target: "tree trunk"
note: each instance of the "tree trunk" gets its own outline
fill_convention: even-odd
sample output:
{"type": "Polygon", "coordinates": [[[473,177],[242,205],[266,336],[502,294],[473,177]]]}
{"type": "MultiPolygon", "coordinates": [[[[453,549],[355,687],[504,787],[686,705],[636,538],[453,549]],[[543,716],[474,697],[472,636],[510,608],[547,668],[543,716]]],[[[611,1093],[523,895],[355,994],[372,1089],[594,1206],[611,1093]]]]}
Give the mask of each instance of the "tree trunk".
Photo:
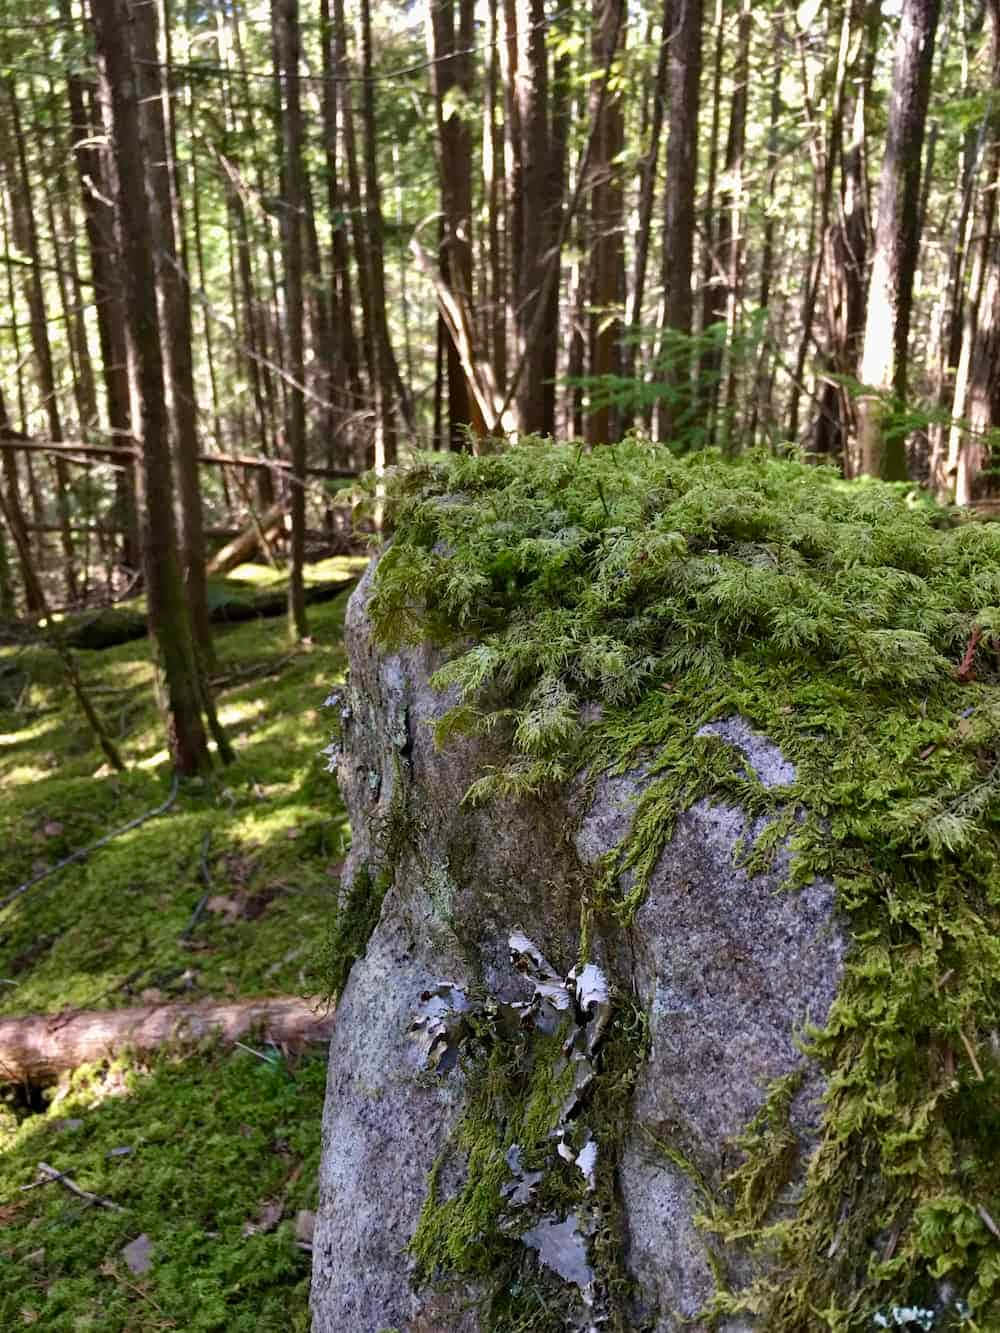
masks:
{"type": "Polygon", "coordinates": [[[886,435],[887,395],[891,393],[898,402],[905,402],[907,385],[907,355],[914,276],[920,237],[917,228],[922,147],[929,94],[934,41],[941,0],[903,0],[894,64],[887,141],[880,182],[877,223],[860,376],[866,391],[858,403],[861,472],[890,479],[906,479],[905,442],[900,434],[886,435]]]}
{"type": "Polygon", "coordinates": [[[303,217],[302,124],[299,73],[299,35],[298,0],[275,0],[275,22],[278,32],[285,101],[281,116],[283,134],[285,194],[283,216],[285,265],[288,368],[293,382],[286,398],[289,407],[286,434],[292,467],[290,503],[291,521],[291,543],[288,594],[289,633],[293,641],[308,638],[303,577],[305,538],[305,474],[306,460],[304,378],[303,217]]]}
{"type": "Polygon", "coordinates": [[[375,402],[375,432],[374,467],[378,474],[397,459],[394,399],[398,372],[390,344],[386,306],[383,242],[384,231],[378,170],[370,0],[359,0],[359,33],[362,62],[362,114],[364,133],[364,166],[365,170],[364,215],[370,275],[372,334],[374,356],[372,389],[375,402]]]}
{"type": "MultiPolygon", "coordinates": [[[[427,38],[439,149],[438,160],[442,213],[439,259],[441,276],[460,300],[472,301],[472,184],[471,133],[468,121],[468,102],[473,88],[471,55],[473,6],[470,0],[459,0],[458,21],[456,26],[455,0],[429,0],[427,22],[427,38]]],[[[453,450],[466,449],[465,429],[471,426],[482,435],[484,424],[474,408],[475,400],[466,380],[458,350],[449,338],[445,357],[448,386],[448,446],[453,450]]]]}
{"type": "Polygon", "coordinates": [[[173,459],[178,505],[180,555],[186,594],[196,648],[207,672],[214,669],[215,654],[208,614],[202,505],[197,459],[199,448],[192,348],[192,324],[179,191],[174,160],[169,70],[164,71],[158,34],[157,9],[146,0],[130,0],[129,12],[141,110],[153,238],[157,297],[162,330],[166,397],[173,448],[173,459]]]}
{"type": "MultiPolygon", "coordinates": [[[[8,102],[20,185],[11,191],[12,218],[15,241],[31,262],[26,285],[29,306],[31,336],[40,390],[43,397],[51,439],[58,442],[64,438],[48,326],[39,240],[32,199],[30,175],[17,95],[13,80],[7,80],[8,102]]],[[[64,462],[57,459],[55,468],[57,510],[60,524],[66,591],[69,602],[76,600],[78,578],[75,553],[71,530],[71,510],[69,496],[69,476],[64,462]]],[[[3,161],[12,161],[8,145],[2,153],[3,161]]]]}
{"type": "Polygon", "coordinates": [[[993,451],[982,434],[998,424],[997,382],[1000,332],[997,325],[998,278],[997,191],[1000,186],[1000,0],[988,0],[987,7],[991,24],[989,54],[992,100],[986,123],[987,139],[976,241],[972,258],[968,294],[966,299],[961,348],[957,367],[948,456],[947,479],[953,483],[955,502],[967,506],[976,496],[978,476],[993,451]],[[971,435],[962,419],[967,417],[971,435]]]}
{"type": "MultiPolygon", "coordinates": [[[[656,71],[643,126],[645,152],[640,159],[638,191],[635,261],[627,315],[628,339],[623,356],[623,377],[633,380],[641,335],[643,307],[650,246],[653,204],[658,172],[660,142],[665,114],[669,70],[675,37],[673,33],[674,0],[664,0],[661,33],[656,71]]],[[[667,241],[665,236],[661,251],[664,270],[668,261],[667,241]]]]}
{"type": "Polygon", "coordinates": [[[664,196],[663,277],[663,339],[658,375],[663,381],[667,395],[658,399],[657,438],[670,442],[676,430],[690,428],[691,382],[690,340],[693,318],[692,274],[694,241],[702,30],[702,0],[667,0],[664,6],[664,43],[669,43],[669,134],[666,153],[666,184],[664,196]]]}
{"type": "Polygon", "coordinates": [[[742,229],[749,67],[749,47],[751,28],[751,0],[742,0],[739,19],[737,52],[724,163],[724,186],[719,199],[718,254],[724,275],[724,303],[716,308],[716,319],[725,321],[726,335],[720,375],[725,384],[725,400],[722,418],[722,446],[727,453],[735,452],[738,438],[734,429],[734,412],[737,380],[739,372],[736,354],[737,333],[742,317],[745,240],[742,229]]]}
{"type": "MultiPolygon", "coordinates": [[[[624,224],[623,195],[618,158],[623,149],[624,129],[621,93],[616,86],[609,87],[602,99],[596,84],[592,99],[592,116],[596,118],[591,170],[590,220],[591,224],[589,290],[590,305],[589,374],[594,381],[615,375],[620,369],[621,309],[624,262],[623,238],[624,224]]],[[[595,70],[608,68],[617,56],[623,36],[626,0],[594,0],[592,35],[592,51],[595,70]]],[[[605,389],[598,405],[587,414],[586,437],[588,444],[613,443],[620,436],[619,412],[613,411],[605,389]]]]}
{"type": "Polygon", "coordinates": [[[209,767],[207,740],[202,718],[203,692],[185,596],[177,546],[160,332],[155,305],[154,241],[147,194],[135,74],[129,44],[129,21],[126,0],[94,0],[93,9],[97,46],[110,89],[115,158],[117,166],[127,329],[135,364],[138,416],[141,427],[143,498],[143,545],[149,618],[165,680],[168,744],[174,767],[181,776],[195,775],[209,767]]]}
{"type": "Polygon", "coordinates": [[[515,300],[518,358],[527,358],[517,392],[517,413],[520,433],[552,433],[555,422],[546,420],[544,387],[545,361],[541,345],[529,346],[542,293],[551,223],[548,105],[548,65],[544,0],[520,0],[517,6],[517,55],[515,88],[520,144],[520,244],[514,296],[515,300]]]}

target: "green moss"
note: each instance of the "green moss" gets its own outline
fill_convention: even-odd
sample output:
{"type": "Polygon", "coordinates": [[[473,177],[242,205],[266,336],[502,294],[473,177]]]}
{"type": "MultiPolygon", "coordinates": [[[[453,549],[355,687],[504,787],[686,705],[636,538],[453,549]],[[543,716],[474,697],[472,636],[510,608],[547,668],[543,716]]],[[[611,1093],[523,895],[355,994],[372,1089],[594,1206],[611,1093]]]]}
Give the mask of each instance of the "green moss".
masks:
{"type": "Polygon", "coordinates": [[[798,1203],[772,1222],[768,1170],[785,1164],[788,1143],[775,1120],[748,1130],[746,1168],[727,1190],[732,1232],[746,1235],[771,1265],[747,1291],[720,1295],[715,1307],[755,1311],[769,1330],[864,1328],[882,1307],[923,1301],[944,1276],[968,1302],[977,1328],[1000,1327],[1000,1267],[988,1219],[1000,1217],[1000,1065],[989,1035],[1000,1028],[1000,718],[996,646],[1000,629],[1000,531],[913,507],[886,485],[845,486],[824,470],[753,455],[734,465],[707,454],[682,460],[635,439],[610,451],[527,444],[498,456],[434,458],[394,478],[388,504],[394,539],[379,567],[371,614],[384,644],[427,638],[456,651],[436,679],[461,696],[438,734],[491,733],[506,742],[511,761],[475,781],[467,800],[535,793],[578,772],[645,770],[650,780],[628,839],[606,863],[590,908],[616,921],[631,921],[678,813],[703,795],[735,802],[776,820],[744,854],[751,869],[763,866],[789,834],[791,887],[821,875],[832,879],[855,946],[827,1026],[810,1043],[828,1078],[824,1127],[798,1203]],[[695,734],[704,723],[736,714],[772,739],[797,768],[794,783],[766,792],[730,747],[695,734]],[[971,670],[958,669],[977,630],[971,670]]]}
{"type": "MultiPolygon", "coordinates": [[[[74,1330],[177,1329],[287,1333],[308,1329],[309,1260],[292,1233],[296,1211],[315,1208],[326,1059],[322,1051],[289,1065],[211,1046],[142,1063],[130,1059],[77,1072],[46,1113],[23,1116],[20,1090],[5,1088],[0,1106],[0,1327],[74,1330]],[[53,1183],[24,1193],[41,1159],[127,1208],[126,1215],[88,1206],[53,1183]],[[121,1247],[143,1232],[152,1239],[153,1267],[136,1277],[123,1263],[121,1247]],[[283,1220],[271,1232],[243,1235],[267,1202],[283,1201],[283,1220]]],[[[347,817],[321,757],[322,699],[344,672],[341,632],[346,596],[310,610],[313,645],[290,656],[281,618],[219,632],[218,706],[236,744],[237,761],[213,780],[185,785],[168,813],[116,839],[83,862],[60,871],[0,913],[0,1013],[13,1014],[136,1005],[151,991],[166,999],[319,993],[328,987],[312,956],[336,913],[338,879],[348,836],[347,817]]],[[[0,680],[17,675],[18,689],[0,693],[0,898],[29,876],[162,802],[170,785],[146,642],[78,654],[82,671],[131,768],[126,775],[109,774],[68,698],[59,661],[45,646],[0,646],[0,680]]]]}
{"type": "Polygon", "coordinates": [[[379,918],[383,901],[393,878],[391,871],[382,871],[374,879],[368,867],[364,866],[357,873],[341,898],[320,968],[331,999],[340,997],[354,962],[363,955],[379,918]]]}
{"type": "Polygon", "coordinates": [[[17,1121],[9,1111],[0,1108],[0,1149],[3,1153],[4,1202],[0,1207],[0,1327],[11,1329],[33,1326],[60,1333],[92,1328],[104,1333],[172,1327],[198,1333],[307,1333],[309,1257],[295,1245],[294,1220],[298,1209],[315,1209],[326,1060],[318,1053],[292,1067],[268,1065],[245,1052],[206,1047],[197,1058],[179,1060],[166,1054],[148,1064],[124,1061],[77,1070],[65,1095],[45,1113],[17,1121]],[[19,1187],[34,1182],[39,1160],[69,1173],[74,1182],[119,1204],[123,1213],[93,1207],[52,1183],[23,1193],[19,1187]],[[129,1272],[120,1251],[142,1233],[151,1241],[152,1268],[142,1277],[129,1272]],[[270,1202],[281,1201],[283,1220],[266,1233],[244,1234],[270,1202]]]}

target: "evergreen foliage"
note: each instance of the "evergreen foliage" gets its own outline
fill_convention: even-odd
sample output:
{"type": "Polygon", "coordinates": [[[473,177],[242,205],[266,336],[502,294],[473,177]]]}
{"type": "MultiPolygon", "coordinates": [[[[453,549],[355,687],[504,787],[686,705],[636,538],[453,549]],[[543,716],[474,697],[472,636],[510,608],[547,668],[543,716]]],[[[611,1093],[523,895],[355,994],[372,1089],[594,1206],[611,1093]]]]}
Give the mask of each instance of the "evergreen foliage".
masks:
{"type": "Polygon", "coordinates": [[[387,648],[427,638],[455,652],[435,680],[456,697],[438,735],[495,733],[508,741],[510,762],[480,775],[468,800],[533,794],[578,772],[624,771],[642,762],[651,777],[626,842],[608,860],[581,911],[583,939],[593,920],[630,921],[680,811],[707,794],[776,816],[748,857],[762,865],[787,836],[791,849],[790,888],[820,874],[832,878],[855,946],[826,1028],[809,1039],[828,1076],[824,1127],[796,1208],[777,1217],[771,1206],[791,1157],[780,1087],[742,1143],[746,1161],[705,1211],[705,1230],[750,1243],[770,1264],[747,1290],[720,1289],[705,1317],[752,1310],[774,1330],[867,1328],[884,1309],[938,1307],[939,1325],[989,1329],[1000,1326],[1000,1254],[994,1229],[1000,1214],[1000,877],[997,635],[1000,630],[1000,528],[959,524],[879,483],[847,486],[829,471],[754,454],[733,465],[709,453],[678,460],[668,450],[635,439],[593,452],[529,442],[497,456],[430,456],[391,479],[387,511],[395,538],[380,562],[371,610],[378,635],[387,648]],[[736,751],[698,728],[736,713],[770,737],[797,767],[793,783],[766,791],[736,751]]]}

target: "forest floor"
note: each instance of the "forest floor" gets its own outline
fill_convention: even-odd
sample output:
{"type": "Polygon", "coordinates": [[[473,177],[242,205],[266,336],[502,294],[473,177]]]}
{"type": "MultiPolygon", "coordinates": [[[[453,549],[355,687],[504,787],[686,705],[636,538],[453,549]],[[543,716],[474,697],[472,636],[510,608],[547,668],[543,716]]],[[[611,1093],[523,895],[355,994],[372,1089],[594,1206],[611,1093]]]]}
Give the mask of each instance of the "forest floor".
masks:
{"type": "MultiPolygon", "coordinates": [[[[247,1037],[248,1049],[209,1042],[186,1054],[174,1049],[87,1066],[42,1091],[5,1085],[0,1103],[0,1329],[250,1331],[307,1329],[310,1256],[300,1241],[315,1201],[326,1056],[322,1046],[296,1056],[247,1037]],[[55,1182],[37,1185],[41,1161],[122,1209],[95,1206],[55,1182]]],[[[320,709],[331,686],[343,677],[344,594],[310,608],[312,646],[289,650],[283,615],[218,631],[217,702],[239,758],[209,780],[184,785],[170,809],[43,880],[0,913],[0,1017],[200,999],[325,994],[324,944],[330,937],[349,826],[320,752],[329,735],[320,709]]],[[[110,773],[66,690],[57,657],[45,647],[0,648],[0,899],[41,869],[163,803],[171,787],[146,640],[77,654],[86,681],[129,765],[126,775],[110,773]]],[[[311,570],[316,580],[357,574],[364,561],[344,557],[311,570]]],[[[275,582],[269,571],[243,568],[228,580],[230,589],[275,582]]]]}

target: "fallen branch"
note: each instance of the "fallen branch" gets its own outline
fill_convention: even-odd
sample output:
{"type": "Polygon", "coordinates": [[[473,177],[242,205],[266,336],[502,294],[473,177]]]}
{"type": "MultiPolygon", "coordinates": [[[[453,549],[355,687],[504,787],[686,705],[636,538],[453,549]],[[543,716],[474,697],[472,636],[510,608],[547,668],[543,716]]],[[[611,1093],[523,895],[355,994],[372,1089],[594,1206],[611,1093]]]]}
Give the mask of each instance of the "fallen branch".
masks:
{"type": "Polygon", "coordinates": [[[220,549],[207,565],[206,574],[218,576],[227,573],[247,559],[261,543],[266,543],[268,535],[280,527],[289,511],[285,501],[278,501],[261,515],[253,515],[248,525],[231,541],[220,549]]]}
{"type": "Polygon", "coordinates": [[[117,829],[105,835],[89,846],[78,850],[62,860],[39,871],[0,901],[0,912],[40,882],[60,870],[80,861],[123,834],[164,813],[173,805],[178,792],[178,781],[175,775],[168,797],[161,805],[139,816],[117,829]]]}
{"type": "Polygon", "coordinates": [[[230,1045],[256,1027],[263,1031],[265,1040],[279,1044],[329,1041],[335,1020],[332,1010],[319,1016],[308,1001],[297,997],[280,996],[227,1002],[181,1002],[113,1010],[94,1010],[58,1015],[36,1015],[0,1020],[0,1081],[37,1082],[89,1062],[112,1056],[126,1049],[152,1051],[171,1041],[191,1045],[213,1035],[230,1045]]]}
{"type": "MultiPolygon", "coordinates": [[[[83,1189],[74,1182],[67,1173],[58,1171],[44,1162],[38,1162],[37,1170],[46,1179],[35,1183],[57,1182],[75,1195],[94,1205],[118,1212],[126,1212],[122,1206],[108,1199],[83,1189]]],[[[21,1188],[26,1189],[35,1187],[30,1185],[21,1188]]]]}

